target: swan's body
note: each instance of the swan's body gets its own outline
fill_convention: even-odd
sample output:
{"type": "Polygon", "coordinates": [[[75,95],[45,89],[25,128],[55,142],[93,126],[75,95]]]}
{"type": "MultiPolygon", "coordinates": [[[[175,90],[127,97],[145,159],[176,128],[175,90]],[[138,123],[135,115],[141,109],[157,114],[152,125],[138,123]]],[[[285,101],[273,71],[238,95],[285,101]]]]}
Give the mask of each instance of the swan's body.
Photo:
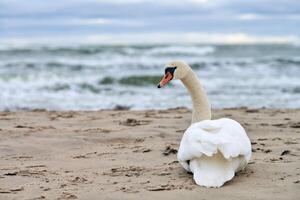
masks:
{"type": "MultiPolygon", "coordinates": [[[[173,78],[180,79],[191,94],[193,105],[192,125],[186,130],[182,138],[177,156],[180,163],[183,167],[186,170],[193,173],[194,180],[199,185],[207,187],[220,187],[227,181],[231,180],[234,176],[235,172],[242,170],[247,164],[251,156],[251,143],[243,127],[237,122],[231,119],[225,118],[215,120],[211,120],[211,109],[206,94],[199,81],[197,76],[187,64],[181,61],[175,61],[168,64],[166,69],[174,69],[173,72],[172,77],[169,81],[173,78]]],[[[166,74],[165,79],[168,78],[166,74]]],[[[167,83],[163,82],[163,85],[167,83]]]]}
{"type": "Polygon", "coordinates": [[[231,119],[225,118],[215,120],[205,120],[192,124],[185,132],[182,138],[177,156],[180,163],[187,171],[193,172],[194,179],[197,184],[208,187],[220,187],[227,181],[231,180],[234,176],[235,172],[242,170],[248,162],[251,156],[251,144],[242,126],[237,122],[231,119]]]}

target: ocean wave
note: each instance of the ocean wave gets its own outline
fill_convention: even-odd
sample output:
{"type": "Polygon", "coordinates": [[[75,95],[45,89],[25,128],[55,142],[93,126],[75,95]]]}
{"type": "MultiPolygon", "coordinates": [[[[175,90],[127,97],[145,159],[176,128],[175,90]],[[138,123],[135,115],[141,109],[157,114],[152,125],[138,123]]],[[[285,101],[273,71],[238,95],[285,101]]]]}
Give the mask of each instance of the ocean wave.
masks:
{"type": "Polygon", "coordinates": [[[55,92],[59,92],[72,91],[70,90],[76,91],[79,93],[83,92],[87,92],[91,93],[98,94],[104,91],[109,91],[111,87],[104,87],[107,86],[117,85],[126,86],[131,86],[138,87],[151,86],[155,88],[157,84],[158,84],[162,77],[163,76],[149,75],[134,75],[132,76],[127,76],[120,78],[114,78],[110,76],[107,76],[97,81],[93,81],[87,82],[83,81],[71,82],[70,81],[66,82],[61,82],[61,83],[56,81],[52,83],[50,83],[45,80],[45,82],[40,84],[39,90],[42,91],[55,92]]]}
{"type": "Polygon", "coordinates": [[[69,46],[58,45],[56,46],[30,46],[8,47],[2,48],[0,55],[0,109],[22,108],[71,109],[89,109],[112,108],[117,105],[125,105],[134,109],[157,108],[165,108],[182,105],[189,106],[189,96],[179,81],[172,81],[172,85],[160,90],[156,89],[156,85],[162,78],[164,71],[164,65],[171,59],[181,59],[189,63],[202,80],[214,106],[223,107],[243,105],[247,106],[300,107],[299,89],[300,65],[299,48],[282,45],[223,46],[219,45],[137,45],[109,46],[93,45],[69,46]]]}
{"type": "Polygon", "coordinates": [[[300,59],[294,58],[275,58],[274,61],[279,64],[286,65],[293,65],[300,66],[300,59]]]}
{"type": "Polygon", "coordinates": [[[157,56],[155,55],[161,56],[172,55],[176,56],[180,55],[195,56],[202,56],[210,54],[214,52],[215,51],[215,47],[211,46],[163,46],[161,47],[155,47],[148,50],[145,53],[149,55],[152,55],[157,56]]]}
{"type": "Polygon", "coordinates": [[[159,82],[162,78],[162,76],[158,76],[154,75],[155,76],[146,75],[142,75],[144,76],[134,76],[124,77],[118,80],[118,81],[120,84],[129,85],[139,86],[152,85],[158,84],[159,82]]]}
{"type": "Polygon", "coordinates": [[[109,45],[111,46],[87,45],[85,46],[53,46],[55,47],[47,46],[32,46],[8,47],[4,47],[0,48],[0,52],[6,54],[16,55],[21,54],[54,54],[77,55],[92,55],[99,54],[114,55],[112,54],[121,55],[125,55],[134,56],[143,54],[153,56],[168,56],[166,55],[174,56],[178,55],[197,56],[202,56],[210,54],[215,51],[215,47],[211,46],[178,46],[174,45],[154,46],[147,46],[143,45],[129,46],[124,45],[117,46],[109,45]]]}
{"type": "Polygon", "coordinates": [[[131,75],[133,76],[128,76],[122,77],[118,79],[113,78],[109,76],[107,77],[105,77],[98,82],[101,85],[108,85],[112,84],[117,83],[121,85],[128,85],[142,87],[142,86],[153,85],[153,86],[157,85],[162,78],[162,75],[131,75]]]}

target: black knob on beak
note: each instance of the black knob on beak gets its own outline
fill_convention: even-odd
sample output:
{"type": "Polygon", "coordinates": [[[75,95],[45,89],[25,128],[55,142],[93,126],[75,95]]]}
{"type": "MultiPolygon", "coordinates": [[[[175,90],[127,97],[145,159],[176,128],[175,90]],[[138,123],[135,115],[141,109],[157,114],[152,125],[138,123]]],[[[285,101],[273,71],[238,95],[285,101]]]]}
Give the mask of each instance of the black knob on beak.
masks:
{"type": "Polygon", "coordinates": [[[158,83],[157,88],[161,88],[160,83],[159,85],[158,83]]]}

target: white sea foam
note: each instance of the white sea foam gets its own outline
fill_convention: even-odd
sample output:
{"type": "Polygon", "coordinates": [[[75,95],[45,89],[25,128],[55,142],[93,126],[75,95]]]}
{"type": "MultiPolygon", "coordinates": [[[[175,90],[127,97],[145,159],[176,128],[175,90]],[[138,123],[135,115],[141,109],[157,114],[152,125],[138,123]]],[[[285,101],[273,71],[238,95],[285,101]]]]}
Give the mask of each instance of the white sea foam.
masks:
{"type": "Polygon", "coordinates": [[[185,46],[171,45],[173,46],[169,46],[157,47],[153,48],[146,52],[146,54],[156,56],[160,56],[173,55],[177,56],[180,55],[197,56],[201,56],[209,54],[214,52],[215,48],[212,46],[185,46]]]}

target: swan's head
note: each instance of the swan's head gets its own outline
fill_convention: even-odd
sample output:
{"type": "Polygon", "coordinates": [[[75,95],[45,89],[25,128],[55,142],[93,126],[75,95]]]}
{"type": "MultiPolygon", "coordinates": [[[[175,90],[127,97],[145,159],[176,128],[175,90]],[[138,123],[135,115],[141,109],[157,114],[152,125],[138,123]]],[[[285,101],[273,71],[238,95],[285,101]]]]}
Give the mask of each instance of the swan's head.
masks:
{"type": "Polygon", "coordinates": [[[164,86],[172,80],[175,79],[183,79],[191,70],[190,66],[186,63],[183,61],[170,61],[165,67],[165,73],[163,78],[158,85],[158,88],[160,88],[164,86]]]}

